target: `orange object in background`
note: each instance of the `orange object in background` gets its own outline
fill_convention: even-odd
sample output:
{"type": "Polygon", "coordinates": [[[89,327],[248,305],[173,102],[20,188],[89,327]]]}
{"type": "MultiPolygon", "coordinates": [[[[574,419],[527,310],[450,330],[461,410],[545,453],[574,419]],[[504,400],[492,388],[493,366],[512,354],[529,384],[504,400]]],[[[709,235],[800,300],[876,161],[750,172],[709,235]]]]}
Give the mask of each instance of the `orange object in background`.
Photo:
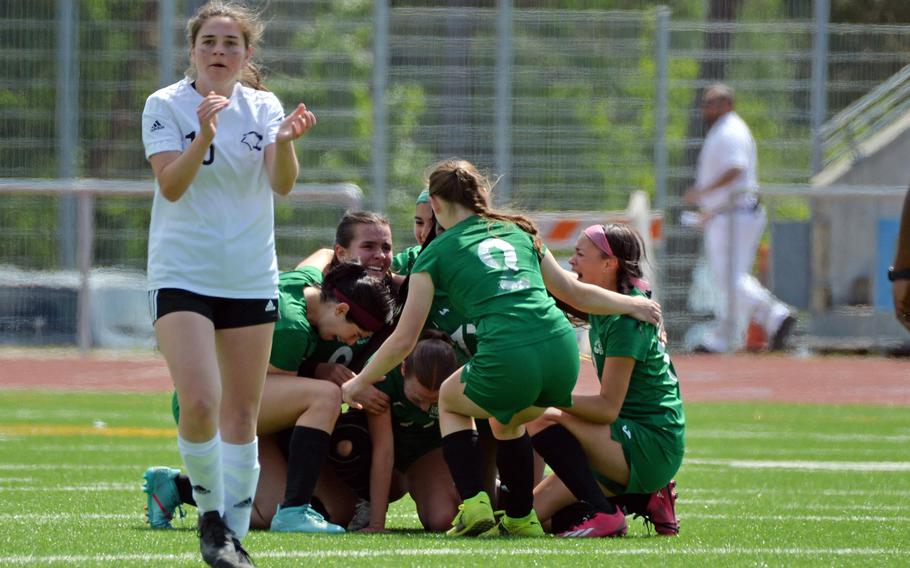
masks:
{"type": "MultiPolygon", "coordinates": [[[[746,336],[745,347],[748,352],[757,352],[763,350],[767,347],[768,339],[762,327],[753,321],[750,321],[746,336]]],[[[756,277],[762,285],[767,287],[769,276],[770,251],[767,243],[760,243],[757,253],[755,268],[757,273],[756,277]]]]}
{"type": "Polygon", "coordinates": [[[750,321],[746,336],[745,347],[748,352],[756,352],[764,350],[767,346],[767,338],[763,328],[758,324],[753,321],[750,321]]]}
{"type": "Polygon", "coordinates": [[[770,246],[766,243],[760,243],[756,255],[756,263],[755,267],[757,272],[757,278],[762,285],[767,288],[769,284],[770,276],[769,272],[770,260],[770,246]]]}

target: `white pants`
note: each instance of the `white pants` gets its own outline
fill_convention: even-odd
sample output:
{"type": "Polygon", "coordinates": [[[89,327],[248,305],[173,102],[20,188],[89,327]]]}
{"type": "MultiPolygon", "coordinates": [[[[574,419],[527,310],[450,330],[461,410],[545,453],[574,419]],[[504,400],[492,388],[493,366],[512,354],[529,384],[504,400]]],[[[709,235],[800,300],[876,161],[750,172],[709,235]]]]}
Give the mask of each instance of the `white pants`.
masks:
{"type": "Polygon", "coordinates": [[[703,340],[703,345],[712,351],[725,352],[735,350],[742,347],[748,323],[753,320],[762,327],[770,340],[789,313],[789,307],[776,298],[751,275],[759,243],[766,224],[766,214],[763,207],[751,211],[737,210],[731,213],[717,214],[705,223],[705,251],[718,295],[714,308],[715,320],[712,327],[703,340]],[[730,313],[729,290],[731,283],[734,289],[734,313],[730,313]]]}

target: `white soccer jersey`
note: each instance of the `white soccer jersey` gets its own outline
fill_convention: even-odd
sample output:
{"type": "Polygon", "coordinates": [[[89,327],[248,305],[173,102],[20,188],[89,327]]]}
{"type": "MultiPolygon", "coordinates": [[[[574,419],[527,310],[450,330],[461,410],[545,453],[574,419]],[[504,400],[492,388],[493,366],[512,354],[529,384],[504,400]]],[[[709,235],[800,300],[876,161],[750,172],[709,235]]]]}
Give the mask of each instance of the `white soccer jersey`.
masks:
{"type": "Polygon", "coordinates": [[[696,183],[697,187],[704,187],[716,181],[725,172],[734,166],[745,170],[729,184],[700,197],[699,206],[702,211],[711,213],[728,206],[731,192],[748,190],[749,194],[738,198],[737,205],[742,206],[754,203],[754,192],[758,190],[756,146],[747,124],[732,110],[720,117],[712,126],[706,137],[698,158],[696,183]]]}
{"type": "MultiPolygon", "coordinates": [[[[274,204],[264,160],[265,147],[273,143],[284,114],[281,104],[274,94],[245,87],[238,83],[231,96],[229,106],[218,112],[216,134],[200,169],[184,195],[175,202],[167,201],[159,191],[155,192],[151,218],[147,269],[149,289],[179,288],[205,295],[240,299],[277,297],[278,274],[274,237],[274,204]]],[[[165,151],[184,151],[194,138],[199,127],[196,109],[203,98],[186,78],[152,94],[147,100],[142,119],[142,135],[147,157],[165,151]]]]}

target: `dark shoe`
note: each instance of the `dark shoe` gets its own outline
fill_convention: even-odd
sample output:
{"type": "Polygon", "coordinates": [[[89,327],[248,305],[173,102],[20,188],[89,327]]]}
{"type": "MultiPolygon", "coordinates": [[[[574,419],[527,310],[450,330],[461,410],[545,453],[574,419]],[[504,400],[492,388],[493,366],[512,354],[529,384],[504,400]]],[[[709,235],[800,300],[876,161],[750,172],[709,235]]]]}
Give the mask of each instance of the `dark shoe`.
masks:
{"type": "Polygon", "coordinates": [[[791,334],[796,323],[796,318],[794,315],[790,314],[783,320],[777,330],[774,334],[769,344],[769,351],[783,351],[786,347],[788,338],[791,334]]]}
{"type": "Polygon", "coordinates": [[[241,541],[234,536],[233,542],[240,564],[244,566],[255,566],[255,564],[246,550],[242,546],[241,541]]]}
{"type": "Polygon", "coordinates": [[[697,344],[693,349],[693,353],[706,354],[716,354],[717,352],[701,344],[697,344]]]}
{"type": "Polygon", "coordinates": [[[240,560],[234,543],[235,535],[226,525],[217,511],[209,511],[200,516],[199,521],[198,532],[200,539],[200,549],[204,561],[210,566],[218,568],[236,568],[244,565],[240,560]]]}

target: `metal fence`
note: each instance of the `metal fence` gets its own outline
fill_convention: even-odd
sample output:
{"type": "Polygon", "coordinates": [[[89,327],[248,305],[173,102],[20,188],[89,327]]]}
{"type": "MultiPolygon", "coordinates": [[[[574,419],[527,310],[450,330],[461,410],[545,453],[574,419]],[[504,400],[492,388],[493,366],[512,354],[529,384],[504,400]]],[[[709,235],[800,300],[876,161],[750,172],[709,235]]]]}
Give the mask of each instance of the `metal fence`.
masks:
{"type": "MultiPolygon", "coordinates": [[[[150,182],[88,179],[70,180],[7,179],[0,179],[0,226],[9,227],[24,214],[35,218],[32,228],[5,229],[0,249],[0,343],[48,344],[74,343],[85,350],[93,345],[108,347],[151,345],[151,319],[147,309],[145,273],[148,229],[154,185],[150,182]],[[74,245],[78,264],[71,270],[47,270],[46,259],[55,257],[54,233],[51,214],[62,200],[76,200],[77,209],[74,245]]],[[[305,252],[328,246],[334,240],[334,226],[343,211],[362,208],[363,194],[354,184],[298,184],[290,194],[277,201],[275,215],[276,249],[281,270],[293,268],[305,252]]]]}
{"type": "MultiPolygon", "coordinates": [[[[704,134],[698,113],[698,96],[705,85],[721,79],[737,89],[737,109],[752,129],[758,143],[761,181],[772,184],[804,183],[822,164],[822,123],[900,70],[910,55],[910,26],[820,26],[814,21],[745,11],[736,22],[707,21],[691,11],[676,15],[664,8],[630,11],[597,9],[598,2],[575,2],[570,10],[554,2],[488,1],[479,8],[454,8],[431,2],[271,0],[266,4],[267,32],[259,53],[268,73],[266,83],[288,107],[302,99],[319,115],[320,124],[299,144],[302,183],[353,183],[365,189],[365,203],[392,216],[397,248],[412,243],[407,222],[426,167],[437,159],[458,155],[473,160],[498,180],[497,199],[534,211],[621,209],[634,189],[648,190],[656,206],[665,211],[666,246],[658,252],[669,322],[684,328],[698,319],[686,307],[691,271],[699,255],[697,235],[676,225],[682,190],[692,181],[694,160],[704,134]]],[[[183,25],[199,0],[38,0],[0,3],[0,177],[150,179],[138,131],[144,98],[159,86],[175,81],[187,64],[183,25]]],[[[76,200],[58,196],[30,204],[8,205],[0,229],[1,263],[48,271],[76,268],[76,200]],[[27,254],[11,251],[7,241],[34,239],[27,254]],[[30,225],[29,216],[46,220],[50,211],[55,216],[49,226],[30,225]]],[[[95,230],[119,244],[95,251],[96,265],[142,265],[144,226],[132,203],[113,203],[96,209],[95,230]]],[[[809,217],[806,199],[781,200],[781,214],[809,217]]]]}

